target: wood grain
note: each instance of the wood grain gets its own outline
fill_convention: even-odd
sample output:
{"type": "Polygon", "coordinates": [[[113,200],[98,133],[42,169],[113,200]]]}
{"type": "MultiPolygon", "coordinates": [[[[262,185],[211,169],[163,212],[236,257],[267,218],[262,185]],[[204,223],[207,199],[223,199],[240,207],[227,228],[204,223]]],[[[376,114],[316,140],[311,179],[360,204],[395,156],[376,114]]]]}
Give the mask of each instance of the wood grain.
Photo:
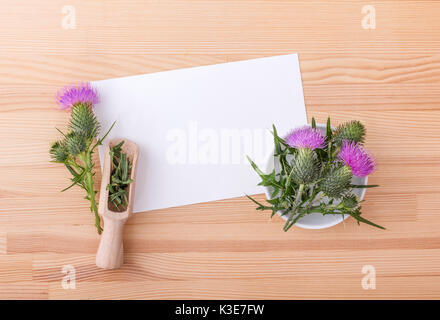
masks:
{"type": "Polygon", "coordinates": [[[440,26],[438,1],[371,1],[376,10],[376,30],[364,30],[361,26],[363,1],[274,1],[229,0],[69,1],[76,9],[77,27],[71,31],[61,28],[63,0],[43,1],[5,0],[0,15],[0,179],[0,299],[67,299],[242,298],[323,299],[440,298],[440,147],[440,26]],[[269,221],[268,215],[255,212],[253,205],[245,197],[136,214],[127,223],[124,232],[127,263],[119,270],[100,270],[95,265],[95,255],[99,240],[82,190],[72,189],[65,193],[58,192],[67,184],[68,174],[61,166],[49,163],[48,145],[59,136],[53,127],[64,128],[69,114],[55,110],[54,93],[65,84],[233,61],[295,52],[299,53],[308,116],[323,122],[329,114],[335,123],[354,118],[364,121],[368,131],[367,145],[378,158],[379,168],[369,181],[382,187],[367,191],[363,210],[366,217],[388,228],[384,232],[349,220],[331,229],[314,231],[295,228],[289,233],[282,232],[282,222],[279,218],[269,221]],[[362,290],[363,265],[374,265],[377,277],[375,290],[362,290]],[[72,265],[76,271],[76,289],[62,289],[63,276],[62,267],[72,265]]]}

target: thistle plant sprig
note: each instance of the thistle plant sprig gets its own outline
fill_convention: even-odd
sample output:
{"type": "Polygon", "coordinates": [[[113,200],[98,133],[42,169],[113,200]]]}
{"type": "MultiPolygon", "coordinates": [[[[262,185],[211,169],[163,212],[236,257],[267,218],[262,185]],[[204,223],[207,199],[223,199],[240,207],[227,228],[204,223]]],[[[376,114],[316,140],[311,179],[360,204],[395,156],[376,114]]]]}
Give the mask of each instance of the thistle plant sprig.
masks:
{"type": "Polygon", "coordinates": [[[94,152],[97,146],[101,145],[115,124],[115,121],[102,138],[98,138],[101,128],[98,121],[93,113],[92,106],[100,101],[96,92],[88,82],[77,86],[69,86],[60,91],[57,96],[57,101],[61,109],[69,109],[71,112],[67,134],[56,128],[63,135],[62,139],[53,143],[50,149],[50,154],[53,162],[64,164],[72,176],[70,185],[66,188],[62,190],[63,192],[77,185],[86,191],[86,198],[90,203],[90,209],[95,217],[95,226],[100,235],[102,231],[96,198],[97,192],[94,187],[94,165],[92,160],[94,152]]]}
{"type": "Polygon", "coordinates": [[[328,117],[325,134],[317,129],[315,120],[313,117],[311,125],[293,130],[284,139],[279,137],[275,125],[272,132],[274,141],[274,161],[279,164],[279,169],[274,169],[268,174],[263,173],[254,162],[248,157],[251,165],[263,181],[258,184],[272,189],[267,206],[248,196],[247,197],[256,204],[259,211],[272,211],[271,218],[277,213],[286,217],[284,231],[288,230],[304,216],[313,213],[340,215],[344,216],[348,215],[357,220],[358,224],[365,223],[378,228],[385,229],[361,216],[361,200],[353,194],[353,189],[378,187],[375,185],[352,185],[352,176],[365,177],[372,173],[376,167],[374,159],[363,146],[366,132],[363,124],[358,121],[351,121],[340,125],[333,131],[328,117]]]}
{"type": "Polygon", "coordinates": [[[123,211],[127,208],[128,202],[128,185],[134,181],[130,178],[130,174],[132,166],[129,159],[128,160],[127,154],[122,152],[122,145],[125,143],[122,140],[120,143],[110,148],[110,162],[112,166],[110,181],[106,188],[109,192],[109,201],[113,207],[117,211],[123,211]]]}

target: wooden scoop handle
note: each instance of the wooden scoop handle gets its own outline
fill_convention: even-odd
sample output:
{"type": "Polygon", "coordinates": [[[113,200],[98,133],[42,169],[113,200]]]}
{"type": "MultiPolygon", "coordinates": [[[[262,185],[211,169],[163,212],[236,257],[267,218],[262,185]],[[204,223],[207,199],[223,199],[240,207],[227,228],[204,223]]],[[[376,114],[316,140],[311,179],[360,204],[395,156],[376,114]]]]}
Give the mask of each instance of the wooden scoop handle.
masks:
{"type": "Polygon", "coordinates": [[[123,229],[126,219],[114,219],[107,216],[103,216],[104,224],[104,230],[101,236],[101,240],[99,246],[96,257],[96,265],[101,268],[108,269],[116,269],[121,267],[123,263],[123,229]]]}

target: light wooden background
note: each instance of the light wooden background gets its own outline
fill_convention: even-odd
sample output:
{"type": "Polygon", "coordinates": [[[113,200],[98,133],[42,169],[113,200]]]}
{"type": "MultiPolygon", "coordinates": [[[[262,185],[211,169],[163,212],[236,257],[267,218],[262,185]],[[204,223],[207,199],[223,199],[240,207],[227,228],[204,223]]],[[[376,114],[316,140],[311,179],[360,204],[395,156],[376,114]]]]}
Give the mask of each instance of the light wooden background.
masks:
{"type": "Polygon", "coordinates": [[[252,1],[248,0],[138,1],[94,1],[2,0],[0,8],[0,298],[83,299],[108,298],[271,298],[291,299],[304,298],[440,298],[440,100],[440,1],[252,1]],[[58,192],[68,183],[68,175],[63,166],[49,163],[48,146],[58,135],[54,127],[65,127],[68,114],[55,110],[54,93],[62,86],[79,81],[94,80],[299,52],[308,116],[323,122],[329,113],[336,123],[353,118],[362,120],[368,128],[367,145],[378,158],[379,168],[369,181],[382,187],[367,191],[364,216],[388,228],[383,231],[364,225],[359,226],[351,219],[331,229],[313,231],[296,228],[285,234],[279,217],[269,223],[269,215],[256,212],[252,203],[242,198],[136,214],[125,229],[126,265],[118,271],[104,271],[95,267],[94,259],[99,239],[82,190],[74,189],[65,193],[58,192]],[[367,4],[375,5],[377,29],[368,31],[361,27],[361,7],[367,4]],[[73,5],[76,10],[76,30],[66,30],[61,27],[63,5],[73,5]],[[64,290],[61,285],[63,265],[76,267],[76,290],[64,290]],[[376,270],[376,290],[362,290],[363,265],[373,265],[376,270]]]}

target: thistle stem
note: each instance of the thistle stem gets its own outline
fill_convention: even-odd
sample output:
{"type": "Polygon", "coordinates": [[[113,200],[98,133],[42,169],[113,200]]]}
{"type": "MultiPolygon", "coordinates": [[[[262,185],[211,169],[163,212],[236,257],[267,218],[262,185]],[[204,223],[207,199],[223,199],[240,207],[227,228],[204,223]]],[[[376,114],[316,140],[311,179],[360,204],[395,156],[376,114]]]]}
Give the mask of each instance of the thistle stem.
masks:
{"type": "Polygon", "coordinates": [[[333,159],[332,158],[332,152],[331,154],[332,146],[332,141],[329,141],[328,145],[328,149],[327,156],[328,156],[327,163],[326,163],[324,172],[328,172],[326,171],[328,170],[333,159]]]}
{"type": "Polygon", "coordinates": [[[333,141],[329,141],[328,146],[328,157],[330,160],[331,156],[332,142],[333,141]]]}
{"type": "Polygon", "coordinates": [[[298,189],[294,205],[294,209],[296,209],[296,207],[297,207],[299,203],[301,198],[302,198],[302,194],[305,186],[304,184],[300,184],[299,189],[298,189]]]}
{"type": "Polygon", "coordinates": [[[294,216],[299,203],[300,203],[300,199],[302,198],[302,194],[305,186],[304,184],[300,184],[298,189],[293,207],[291,211],[291,214],[285,225],[284,230],[285,231],[289,230],[289,229],[297,220],[298,219],[293,219],[294,216]]]}
{"type": "Polygon", "coordinates": [[[80,157],[84,164],[86,173],[85,176],[85,184],[88,195],[87,197],[91,204],[90,208],[92,213],[94,213],[95,219],[95,227],[97,228],[98,234],[101,234],[102,230],[100,223],[100,219],[97,206],[96,199],[96,193],[94,189],[94,184],[92,171],[93,165],[90,152],[86,152],[80,157]]]}

